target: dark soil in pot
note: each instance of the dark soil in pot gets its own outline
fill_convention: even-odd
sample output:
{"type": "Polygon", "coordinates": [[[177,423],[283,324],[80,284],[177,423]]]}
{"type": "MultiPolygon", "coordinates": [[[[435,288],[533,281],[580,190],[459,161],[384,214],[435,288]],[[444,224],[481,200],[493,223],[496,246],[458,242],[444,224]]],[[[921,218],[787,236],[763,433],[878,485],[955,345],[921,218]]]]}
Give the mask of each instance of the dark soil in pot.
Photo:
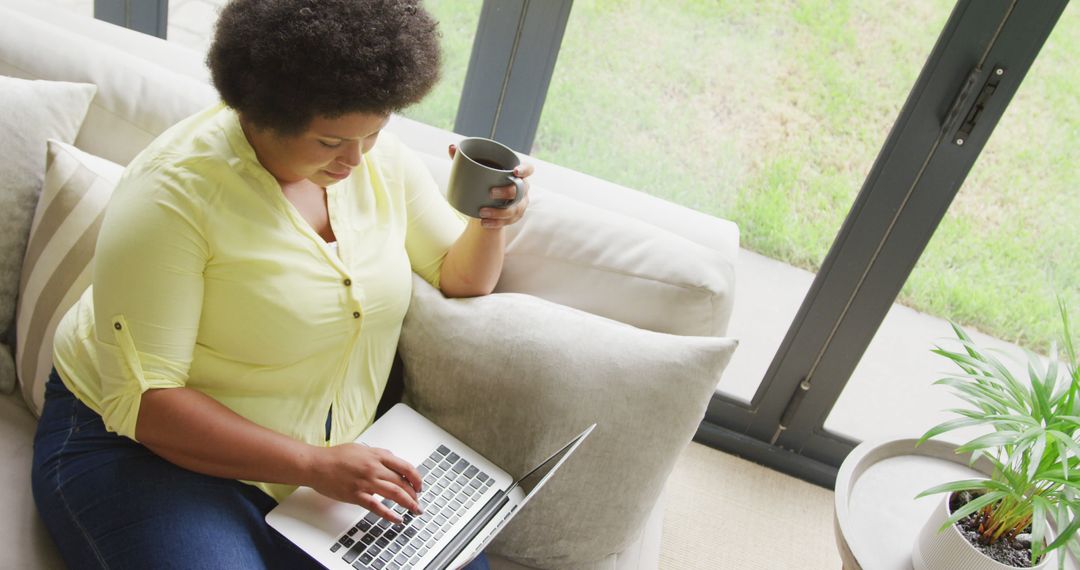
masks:
{"type": "MultiPolygon", "coordinates": [[[[992,544],[981,544],[979,532],[979,511],[957,521],[956,525],[964,537],[976,548],[989,557],[998,562],[1019,568],[1032,568],[1031,560],[1030,537],[1030,526],[1021,534],[1016,537],[1005,537],[992,544]]],[[[964,491],[951,494],[949,501],[949,512],[952,513],[963,507],[966,503],[977,498],[979,494],[964,491]]]]}

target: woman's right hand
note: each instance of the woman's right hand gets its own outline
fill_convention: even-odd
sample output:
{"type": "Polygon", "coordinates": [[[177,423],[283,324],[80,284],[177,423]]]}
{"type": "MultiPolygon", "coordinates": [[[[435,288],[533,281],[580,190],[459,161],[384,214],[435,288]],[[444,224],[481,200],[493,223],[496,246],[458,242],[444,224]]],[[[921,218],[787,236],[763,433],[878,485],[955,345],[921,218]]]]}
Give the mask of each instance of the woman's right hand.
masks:
{"type": "Polygon", "coordinates": [[[308,485],[321,494],[334,499],[359,505],[394,523],[399,523],[402,519],[373,495],[377,494],[398,504],[417,514],[422,514],[417,495],[421,490],[422,478],[413,466],[384,449],[376,448],[354,443],[348,443],[327,448],[321,448],[312,468],[312,482],[308,485]]]}
{"type": "Polygon", "coordinates": [[[136,427],[138,441],[165,459],[187,469],[216,477],[308,486],[335,500],[357,504],[393,522],[400,522],[400,517],[375,498],[376,494],[417,513],[421,512],[416,495],[421,491],[422,478],[413,466],[386,450],[351,443],[330,447],[312,445],[281,434],[250,421],[198,390],[184,387],[146,390],[141,397],[136,427]]]}

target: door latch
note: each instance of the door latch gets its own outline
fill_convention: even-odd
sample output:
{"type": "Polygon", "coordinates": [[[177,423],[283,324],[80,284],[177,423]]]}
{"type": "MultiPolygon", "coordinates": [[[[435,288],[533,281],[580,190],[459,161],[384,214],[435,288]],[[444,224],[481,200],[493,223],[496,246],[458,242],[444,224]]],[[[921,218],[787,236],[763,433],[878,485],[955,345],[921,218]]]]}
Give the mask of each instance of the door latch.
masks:
{"type": "Polygon", "coordinates": [[[983,87],[976,97],[973,105],[963,119],[953,139],[954,145],[963,146],[981,117],[988,102],[996,91],[1005,73],[1005,67],[995,66],[983,87]]]}

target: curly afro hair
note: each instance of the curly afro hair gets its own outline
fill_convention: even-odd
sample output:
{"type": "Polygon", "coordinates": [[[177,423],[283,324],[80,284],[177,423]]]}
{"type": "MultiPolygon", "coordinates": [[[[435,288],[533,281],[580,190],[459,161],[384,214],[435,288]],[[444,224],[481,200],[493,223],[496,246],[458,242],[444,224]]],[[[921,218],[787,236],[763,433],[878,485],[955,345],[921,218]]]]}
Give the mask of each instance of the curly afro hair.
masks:
{"type": "Polygon", "coordinates": [[[438,81],[440,64],[437,23],[415,0],[233,0],[222,9],[207,57],[213,83],[225,103],[254,124],[287,135],[301,133],[316,116],[336,117],[349,113],[387,114],[419,101],[438,81]]]}

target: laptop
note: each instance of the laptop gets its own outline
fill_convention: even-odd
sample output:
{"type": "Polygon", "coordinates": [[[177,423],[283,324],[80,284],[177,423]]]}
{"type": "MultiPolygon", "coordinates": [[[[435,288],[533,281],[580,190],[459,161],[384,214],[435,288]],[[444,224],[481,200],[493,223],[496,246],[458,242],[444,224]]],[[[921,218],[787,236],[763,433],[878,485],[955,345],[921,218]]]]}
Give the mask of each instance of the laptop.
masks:
{"type": "Polygon", "coordinates": [[[528,473],[516,480],[503,470],[404,404],[397,404],[371,425],[356,441],[361,444],[388,449],[417,468],[423,479],[420,503],[424,513],[418,516],[385,498],[383,503],[404,519],[401,524],[393,524],[362,507],[328,498],[307,487],[301,487],[266,515],[267,523],[323,565],[330,569],[387,570],[410,569],[440,570],[461,567],[472,561],[538,491],[595,428],[594,423],[528,473]]]}

